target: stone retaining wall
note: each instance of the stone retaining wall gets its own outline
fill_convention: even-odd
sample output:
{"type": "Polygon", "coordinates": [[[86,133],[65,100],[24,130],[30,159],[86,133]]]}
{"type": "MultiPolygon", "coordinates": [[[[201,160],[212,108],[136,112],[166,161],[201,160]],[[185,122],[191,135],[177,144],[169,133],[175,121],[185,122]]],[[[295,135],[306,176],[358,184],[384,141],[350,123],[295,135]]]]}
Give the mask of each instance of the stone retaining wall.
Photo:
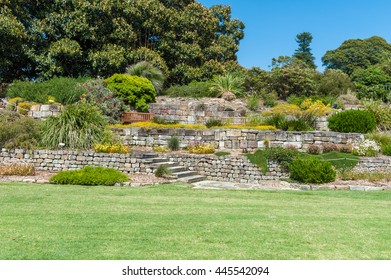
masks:
{"type": "Polygon", "coordinates": [[[132,128],[117,128],[112,130],[120,136],[123,143],[127,145],[148,146],[152,146],[161,145],[166,146],[168,141],[172,136],[176,136],[180,141],[181,147],[185,147],[195,142],[207,143],[214,145],[217,149],[228,150],[232,149],[236,150],[245,149],[249,151],[265,147],[265,139],[268,139],[271,147],[281,146],[283,147],[292,146],[302,151],[306,151],[309,145],[317,145],[320,147],[326,143],[328,144],[333,143],[339,145],[347,144],[349,139],[352,141],[358,141],[364,139],[363,134],[353,133],[343,133],[319,131],[307,132],[266,131],[262,131],[245,129],[211,129],[205,130],[183,129],[172,129],[140,128],[134,127],[132,128]]]}
{"type": "MultiPolygon", "coordinates": [[[[55,171],[79,169],[86,165],[97,166],[111,167],[126,173],[152,173],[153,171],[145,159],[141,158],[141,154],[110,154],[90,152],[38,150],[33,151],[1,149],[0,158],[0,163],[16,162],[20,163],[24,162],[33,164],[37,170],[55,171]]],[[[272,162],[268,164],[269,172],[262,174],[261,170],[255,165],[249,162],[247,158],[243,155],[218,157],[214,155],[172,154],[162,154],[161,157],[169,158],[170,160],[206,176],[210,179],[215,180],[245,183],[257,183],[261,180],[274,180],[283,178],[287,178],[289,174],[281,170],[280,166],[272,162]]],[[[387,157],[381,158],[362,158],[355,169],[361,171],[387,171],[391,172],[391,158],[387,157]]]]}
{"type": "Polygon", "coordinates": [[[28,116],[29,116],[36,119],[45,119],[49,117],[50,116],[58,116],[61,111],[63,107],[62,105],[50,104],[52,105],[45,105],[35,104],[33,105],[32,105],[29,112],[28,111],[28,116]]]}

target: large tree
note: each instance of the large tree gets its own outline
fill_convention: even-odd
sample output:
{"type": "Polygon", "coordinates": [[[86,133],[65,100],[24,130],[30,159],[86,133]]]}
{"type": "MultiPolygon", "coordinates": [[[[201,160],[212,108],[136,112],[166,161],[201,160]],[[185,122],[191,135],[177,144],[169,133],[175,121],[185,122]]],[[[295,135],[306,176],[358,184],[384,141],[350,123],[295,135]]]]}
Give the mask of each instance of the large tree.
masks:
{"type": "Polygon", "coordinates": [[[310,44],[311,44],[313,37],[310,32],[302,32],[296,36],[296,41],[299,45],[298,49],[296,49],[294,55],[293,53],[293,57],[303,62],[304,62],[307,67],[315,69],[316,67],[315,63],[314,62],[315,58],[311,52],[310,44]]]}
{"type": "Polygon", "coordinates": [[[195,79],[206,79],[227,69],[237,66],[236,57],[239,43],[243,36],[244,25],[240,20],[231,19],[230,7],[220,5],[207,8],[193,0],[102,0],[98,1],[62,0],[2,0],[0,6],[0,39],[2,43],[0,49],[0,81],[11,81],[16,78],[48,79],[54,76],[74,76],[89,75],[106,77],[116,72],[124,72],[126,66],[145,60],[162,69],[168,77],[169,83],[185,83],[195,79]]]}
{"type": "Polygon", "coordinates": [[[341,70],[350,76],[356,69],[365,69],[371,66],[387,61],[391,56],[391,45],[386,42],[382,37],[374,36],[367,39],[353,39],[343,42],[341,46],[334,50],[327,51],[325,55],[322,58],[323,65],[328,69],[337,69],[341,70]]]}

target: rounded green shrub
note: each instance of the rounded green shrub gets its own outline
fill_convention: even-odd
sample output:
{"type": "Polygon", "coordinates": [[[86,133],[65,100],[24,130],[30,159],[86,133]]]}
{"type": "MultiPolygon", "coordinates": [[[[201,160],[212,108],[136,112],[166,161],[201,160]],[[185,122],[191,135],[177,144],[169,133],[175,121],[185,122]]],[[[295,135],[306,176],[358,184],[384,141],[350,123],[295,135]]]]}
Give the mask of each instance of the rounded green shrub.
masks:
{"type": "Polygon", "coordinates": [[[114,185],[118,183],[129,181],[129,177],[119,171],[112,168],[97,167],[85,166],[84,168],[77,170],[72,170],[62,171],[58,173],[50,178],[50,182],[56,184],[84,185],[104,185],[109,186],[114,185]]]}
{"type": "Polygon", "coordinates": [[[373,131],[376,127],[376,122],[375,118],[372,113],[367,111],[355,110],[347,110],[336,114],[328,118],[328,126],[332,131],[350,133],[348,132],[361,133],[367,133],[373,131]]]}
{"type": "Polygon", "coordinates": [[[290,174],[290,178],[297,181],[305,183],[325,183],[334,181],[336,177],[336,172],[330,162],[313,157],[301,157],[293,160],[289,167],[290,174]]]}
{"type": "Polygon", "coordinates": [[[173,151],[178,151],[180,147],[180,142],[178,138],[174,136],[173,138],[172,136],[168,142],[168,148],[172,150],[173,151]]]}
{"type": "Polygon", "coordinates": [[[146,78],[137,76],[131,76],[124,74],[115,74],[106,80],[106,84],[108,88],[114,91],[119,97],[123,99],[125,103],[132,106],[137,110],[145,112],[148,111],[148,103],[155,102],[156,96],[156,92],[154,87],[151,81],[146,78]]]}

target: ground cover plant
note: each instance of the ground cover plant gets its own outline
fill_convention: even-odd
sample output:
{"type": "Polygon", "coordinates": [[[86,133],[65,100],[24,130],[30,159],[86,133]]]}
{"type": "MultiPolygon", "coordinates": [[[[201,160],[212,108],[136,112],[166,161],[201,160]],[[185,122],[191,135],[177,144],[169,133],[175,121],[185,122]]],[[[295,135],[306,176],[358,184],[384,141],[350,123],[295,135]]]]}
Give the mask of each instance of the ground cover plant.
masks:
{"type": "Polygon", "coordinates": [[[315,191],[286,192],[282,191],[236,191],[198,190],[186,188],[181,185],[170,185],[142,188],[133,188],[42,185],[31,185],[11,183],[0,183],[0,202],[2,209],[0,220],[0,259],[128,259],[308,259],[391,259],[391,241],[389,231],[391,192],[315,191]]]}
{"type": "Polygon", "coordinates": [[[119,171],[112,168],[96,167],[86,166],[81,169],[75,170],[70,170],[62,171],[51,177],[50,180],[51,183],[60,184],[83,185],[93,186],[100,185],[110,186],[119,183],[129,181],[129,177],[119,171]]]}

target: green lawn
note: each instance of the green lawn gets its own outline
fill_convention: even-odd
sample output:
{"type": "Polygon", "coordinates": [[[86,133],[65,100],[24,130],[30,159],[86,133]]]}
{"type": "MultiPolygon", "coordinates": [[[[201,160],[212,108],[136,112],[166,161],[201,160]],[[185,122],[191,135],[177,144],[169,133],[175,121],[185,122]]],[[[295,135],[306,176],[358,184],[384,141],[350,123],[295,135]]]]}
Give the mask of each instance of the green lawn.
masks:
{"type": "Polygon", "coordinates": [[[391,192],[315,191],[229,191],[195,190],[179,185],[166,185],[146,188],[37,185],[2,183],[0,187],[0,259],[391,259],[391,192]]]}

